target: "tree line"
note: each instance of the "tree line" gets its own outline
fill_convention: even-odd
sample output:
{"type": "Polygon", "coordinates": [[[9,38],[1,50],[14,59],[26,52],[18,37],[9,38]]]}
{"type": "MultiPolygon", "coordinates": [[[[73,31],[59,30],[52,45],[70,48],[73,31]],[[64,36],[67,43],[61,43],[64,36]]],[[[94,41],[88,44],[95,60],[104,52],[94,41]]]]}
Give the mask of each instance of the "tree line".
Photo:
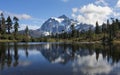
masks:
{"type": "Polygon", "coordinates": [[[112,41],[116,39],[118,39],[119,41],[120,35],[120,21],[117,19],[111,18],[111,24],[109,20],[107,20],[107,22],[102,24],[102,26],[99,26],[97,21],[96,23],[95,32],[97,34],[101,34],[102,32],[103,35],[102,40],[103,42],[108,41],[112,41]]]}
{"type": "Polygon", "coordinates": [[[63,30],[64,31],[60,34],[50,36],[53,38],[58,38],[59,36],[59,39],[72,39],[73,41],[73,39],[77,41],[85,41],[83,40],[87,41],[85,40],[90,41],[100,41],[107,42],[112,41],[116,39],[118,39],[119,41],[120,35],[120,21],[117,19],[111,18],[111,20],[108,19],[105,24],[104,22],[101,26],[98,22],[99,21],[96,21],[94,29],[93,27],[89,27],[89,29],[87,30],[82,30],[80,31],[76,29],[75,30],[75,26],[74,28],[75,24],[71,24],[71,31],[70,32],[66,32],[63,30]]]}
{"type": "Polygon", "coordinates": [[[0,16],[0,39],[4,39],[15,40],[22,40],[20,39],[24,40],[26,38],[22,36],[25,36],[23,35],[29,36],[29,30],[27,25],[25,29],[24,31],[26,33],[24,35],[18,34],[19,29],[18,31],[19,25],[19,20],[15,15],[12,19],[11,16],[8,16],[6,19],[3,13],[1,13],[0,16]]]}
{"type": "Polygon", "coordinates": [[[1,13],[0,16],[0,34],[11,34],[11,30],[14,29],[14,34],[17,34],[18,33],[19,23],[18,24],[19,19],[18,18],[14,16],[13,19],[13,21],[9,15],[6,20],[3,13],[1,13]]]}

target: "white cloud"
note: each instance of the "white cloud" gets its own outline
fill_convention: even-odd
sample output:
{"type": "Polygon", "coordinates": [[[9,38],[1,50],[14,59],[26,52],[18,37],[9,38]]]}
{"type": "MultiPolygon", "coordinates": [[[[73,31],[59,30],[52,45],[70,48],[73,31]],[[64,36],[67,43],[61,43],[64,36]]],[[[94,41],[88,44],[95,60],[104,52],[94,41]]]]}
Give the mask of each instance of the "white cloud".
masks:
{"type": "Polygon", "coordinates": [[[97,61],[96,58],[96,53],[95,53],[91,55],[81,56],[77,56],[74,58],[78,60],[75,60],[72,64],[74,74],[78,75],[76,74],[90,75],[97,75],[95,74],[100,75],[104,74],[107,75],[111,75],[109,74],[114,75],[120,75],[120,62],[112,64],[111,63],[113,62],[108,62],[107,59],[107,57],[105,58],[104,59],[102,54],[99,54],[99,57],[97,61]]]}
{"type": "Polygon", "coordinates": [[[23,67],[31,65],[31,62],[29,61],[19,61],[19,66],[23,66],[23,67]]]}
{"type": "Polygon", "coordinates": [[[101,7],[103,6],[99,6],[92,4],[88,4],[87,6],[83,6],[80,10],[81,13],[88,13],[86,14],[93,13],[99,14],[103,15],[101,14],[109,15],[112,11],[113,10],[109,7],[107,6],[103,7],[105,6],[101,7]]]}
{"type": "Polygon", "coordinates": [[[112,14],[113,14],[113,12],[112,8],[111,8],[107,6],[100,6],[90,3],[92,4],[84,5],[83,7],[79,8],[78,9],[76,13],[75,10],[73,10],[72,17],[76,18],[79,22],[89,24],[95,25],[96,21],[98,21],[100,25],[101,24],[105,21],[106,21],[106,20],[108,17],[109,16],[112,14]]]}
{"type": "Polygon", "coordinates": [[[98,0],[94,3],[98,5],[103,5],[107,6],[109,4],[104,0],[98,0]]]}
{"type": "Polygon", "coordinates": [[[33,17],[27,14],[18,14],[7,12],[3,12],[7,15],[10,15],[11,17],[15,16],[20,19],[24,19],[27,20],[32,18],[33,17]]]}
{"type": "Polygon", "coordinates": [[[24,23],[25,22],[21,22],[19,30],[23,30],[27,27],[25,26],[28,26],[28,28],[34,30],[39,29],[44,21],[43,19],[33,18],[31,18],[31,19],[24,23]]]}
{"type": "Polygon", "coordinates": [[[116,3],[116,7],[119,7],[120,9],[120,0],[118,0],[117,5],[116,3]]]}
{"type": "Polygon", "coordinates": [[[72,16],[74,18],[76,18],[76,14],[72,13],[71,17],[72,16]]]}
{"type": "Polygon", "coordinates": [[[4,13],[6,15],[10,15],[8,16],[14,17],[15,16],[21,20],[22,19],[23,19],[27,20],[32,18],[33,17],[25,13],[21,14],[12,13],[7,11],[4,11],[0,10],[0,13],[4,13]]]}
{"type": "Polygon", "coordinates": [[[11,16],[12,19],[15,15],[18,19],[19,17],[20,22],[20,26],[19,30],[23,30],[27,27],[26,26],[30,27],[28,28],[34,30],[40,28],[40,26],[43,22],[44,20],[43,19],[35,18],[31,16],[28,14],[19,14],[13,13],[6,11],[4,11],[0,10],[0,13],[4,13],[5,17],[9,16],[7,15],[11,16]]]}
{"type": "Polygon", "coordinates": [[[43,19],[37,18],[34,18],[30,19],[32,23],[36,24],[37,25],[42,25],[43,24],[45,20],[43,19]]]}
{"type": "Polygon", "coordinates": [[[20,19],[24,19],[27,20],[32,18],[30,15],[26,14],[10,14],[11,16],[15,16],[20,19]]]}
{"type": "Polygon", "coordinates": [[[27,24],[20,24],[20,26],[19,30],[24,30],[26,27],[27,25],[29,29],[35,30],[41,27],[40,26],[40,25],[27,24]]]}
{"type": "Polygon", "coordinates": [[[114,12],[113,15],[115,18],[119,16],[120,16],[120,13],[116,12],[114,12]]]}
{"type": "Polygon", "coordinates": [[[20,14],[15,15],[13,15],[19,18],[20,19],[31,19],[32,17],[30,15],[26,14],[21,14],[19,15],[20,14]]]}
{"type": "Polygon", "coordinates": [[[0,10],[0,15],[3,11],[0,10]]]}
{"type": "Polygon", "coordinates": [[[110,73],[113,68],[108,62],[104,60],[101,54],[99,56],[98,62],[96,59],[96,54],[95,53],[92,55],[90,55],[82,57],[77,57],[77,60],[73,62],[72,67],[73,65],[73,72],[76,72],[78,75],[80,71],[81,72],[86,75],[86,74],[91,75],[101,74],[106,73],[104,74],[109,74],[109,71],[110,73]]]}
{"type": "Polygon", "coordinates": [[[76,13],[78,10],[78,8],[72,8],[73,13],[76,13]]]}

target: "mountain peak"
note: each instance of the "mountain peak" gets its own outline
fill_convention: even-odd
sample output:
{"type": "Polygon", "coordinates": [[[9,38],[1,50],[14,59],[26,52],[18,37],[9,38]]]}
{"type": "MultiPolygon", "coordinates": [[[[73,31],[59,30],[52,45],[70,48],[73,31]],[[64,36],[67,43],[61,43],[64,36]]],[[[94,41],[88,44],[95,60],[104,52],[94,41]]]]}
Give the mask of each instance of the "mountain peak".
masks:
{"type": "Polygon", "coordinates": [[[67,16],[63,14],[64,15],[57,17],[60,18],[68,19],[68,17],[67,16]]]}

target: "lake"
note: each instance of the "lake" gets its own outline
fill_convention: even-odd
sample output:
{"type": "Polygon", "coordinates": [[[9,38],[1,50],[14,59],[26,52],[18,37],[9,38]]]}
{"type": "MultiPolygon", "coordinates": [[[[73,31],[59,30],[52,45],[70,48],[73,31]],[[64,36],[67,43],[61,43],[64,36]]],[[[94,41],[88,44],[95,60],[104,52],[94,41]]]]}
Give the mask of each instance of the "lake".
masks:
{"type": "Polygon", "coordinates": [[[120,75],[120,46],[119,44],[113,45],[106,45],[96,44],[92,44],[68,43],[48,43],[46,42],[34,43],[28,42],[30,43],[0,43],[0,75],[120,75]]]}

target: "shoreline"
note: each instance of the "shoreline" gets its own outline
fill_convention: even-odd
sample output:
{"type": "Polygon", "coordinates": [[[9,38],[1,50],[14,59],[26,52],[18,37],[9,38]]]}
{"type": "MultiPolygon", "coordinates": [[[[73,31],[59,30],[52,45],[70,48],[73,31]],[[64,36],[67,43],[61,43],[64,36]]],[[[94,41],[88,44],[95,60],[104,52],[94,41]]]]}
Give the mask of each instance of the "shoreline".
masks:
{"type": "Polygon", "coordinates": [[[5,42],[18,42],[20,41],[14,40],[0,40],[0,43],[5,42]]]}
{"type": "MultiPolygon", "coordinates": [[[[68,43],[73,43],[86,44],[102,44],[102,41],[79,41],[67,40],[61,40],[57,41],[59,40],[55,41],[57,40],[52,41],[48,40],[49,41],[34,41],[35,42],[55,42],[68,43]]],[[[15,42],[21,42],[23,41],[15,40],[0,40],[0,43],[15,42]]],[[[114,44],[120,44],[120,40],[115,40],[111,42],[114,44]]],[[[32,41],[28,41],[28,42],[32,42],[32,41]]]]}

